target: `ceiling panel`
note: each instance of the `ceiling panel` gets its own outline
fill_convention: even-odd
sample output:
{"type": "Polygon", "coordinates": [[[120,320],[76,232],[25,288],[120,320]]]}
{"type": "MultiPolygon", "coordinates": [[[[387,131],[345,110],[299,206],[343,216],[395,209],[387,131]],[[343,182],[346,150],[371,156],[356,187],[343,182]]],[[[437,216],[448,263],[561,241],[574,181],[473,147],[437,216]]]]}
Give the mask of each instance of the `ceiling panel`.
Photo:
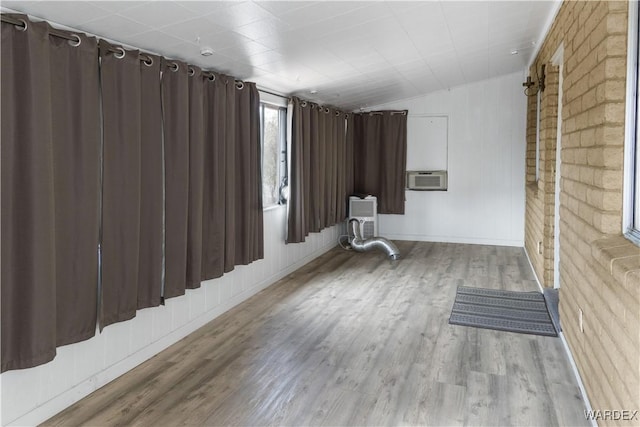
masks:
{"type": "Polygon", "coordinates": [[[193,15],[193,11],[171,2],[149,2],[135,7],[126,9],[119,13],[125,15],[129,18],[141,22],[154,28],[159,28],[173,23],[190,19],[193,15]]]}
{"type": "Polygon", "coordinates": [[[43,19],[126,44],[255,82],[261,87],[285,94],[297,94],[315,101],[353,109],[385,103],[524,69],[549,18],[560,4],[555,1],[260,1],[17,1],[2,1],[2,10],[27,13],[34,19],[43,19]],[[214,52],[209,56],[201,56],[202,47],[210,47],[214,52]]]}
{"type": "MultiPolygon", "coordinates": [[[[166,33],[190,42],[196,42],[200,38],[210,35],[222,33],[228,30],[215,24],[203,17],[195,17],[184,21],[176,22],[159,28],[160,30],[166,33]]],[[[160,43],[158,47],[162,47],[160,43]]]]}
{"type": "Polygon", "coordinates": [[[130,35],[152,30],[152,27],[132,20],[124,16],[116,14],[110,14],[99,18],[83,22],[67,24],[73,27],[77,27],[81,30],[118,41],[123,38],[130,35]]]}

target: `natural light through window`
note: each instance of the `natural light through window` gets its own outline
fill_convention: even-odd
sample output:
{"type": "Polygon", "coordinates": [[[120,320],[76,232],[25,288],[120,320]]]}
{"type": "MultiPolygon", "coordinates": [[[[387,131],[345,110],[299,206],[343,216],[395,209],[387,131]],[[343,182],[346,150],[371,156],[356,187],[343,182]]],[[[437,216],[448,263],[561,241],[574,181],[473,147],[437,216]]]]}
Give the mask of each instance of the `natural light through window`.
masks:
{"type": "Polygon", "coordinates": [[[263,191],[263,207],[269,207],[280,203],[280,190],[286,175],[286,144],[285,139],[286,111],[284,108],[262,103],[261,108],[262,132],[262,169],[263,191]]]}
{"type": "Polygon", "coordinates": [[[640,74],[638,66],[638,59],[640,55],[638,12],[638,2],[632,2],[629,6],[629,34],[627,80],[627,98],[625,164],[626,175],[625,173],[624,230],[627,237],[640,245],[640,125],[638,125],[640,117],[640,97],[638,97],[638,89],[640,85],[640,74]]]}

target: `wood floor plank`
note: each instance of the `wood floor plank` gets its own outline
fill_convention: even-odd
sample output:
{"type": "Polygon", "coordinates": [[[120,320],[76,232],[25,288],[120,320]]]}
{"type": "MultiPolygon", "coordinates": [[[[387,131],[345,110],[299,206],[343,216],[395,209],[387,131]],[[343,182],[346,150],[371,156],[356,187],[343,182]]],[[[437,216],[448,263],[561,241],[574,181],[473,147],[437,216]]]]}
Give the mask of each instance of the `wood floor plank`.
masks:
{"type": "Polygon", "coordinates": [[[316,259],[214,320],[189,336],[47,421],[45,425],[146,426],[169,425],[297,425],[585,425],[582,400],[559,339],[448,325],[448,319],[458,286],[478,286],[495,289],[532,291],[538,289],[522,248],[419,242],[398,242],[402,259],[392,263],[380,252],[357,253],[336,248],[316,259]]]}

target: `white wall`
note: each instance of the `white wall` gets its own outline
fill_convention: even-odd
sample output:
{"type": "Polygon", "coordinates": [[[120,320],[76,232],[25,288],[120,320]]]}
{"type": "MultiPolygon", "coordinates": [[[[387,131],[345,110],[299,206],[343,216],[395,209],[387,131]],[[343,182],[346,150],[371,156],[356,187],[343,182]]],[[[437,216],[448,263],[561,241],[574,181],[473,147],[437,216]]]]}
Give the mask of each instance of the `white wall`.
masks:
{"type": "Polygon", "coordinates": [[[265,249],[265,259],[253,263],[248,266],[237,266],[235,270],[219,279],[204,282],[199,289],[186,291],[186,295],[168,300],[165,306],[140,310],[134,319],[108,326],[97,336],[87,341],[58,348],[58,354],[52,362],[35,368],[5,372],[0,376],[1,398],[1,413],[0,418],[2,425],[34,425],[40,423],[100,387],[146,360],[223,313],[336,245],[341,226],[337,225],[319,233],[310,235],[305,243],[284,245],[286,209],[282,206],[264,211],[265,249]]]}
{"type": "MultiPolygon", "coordinates": [[[[371,109],[408,109],[408,152],[425,152],[429,131],[420,132],[415,122],[429,116],[448,116],[448,191],[406,191],[405,215],[379,215],[379,234],[392,239],[524,246],[525,177],[525,144],[526,99],[522,91],[523,74],[520,72],[376,107],[371,109]]],[[[441,149],[432,154],[441,159],[441,149]]]]}

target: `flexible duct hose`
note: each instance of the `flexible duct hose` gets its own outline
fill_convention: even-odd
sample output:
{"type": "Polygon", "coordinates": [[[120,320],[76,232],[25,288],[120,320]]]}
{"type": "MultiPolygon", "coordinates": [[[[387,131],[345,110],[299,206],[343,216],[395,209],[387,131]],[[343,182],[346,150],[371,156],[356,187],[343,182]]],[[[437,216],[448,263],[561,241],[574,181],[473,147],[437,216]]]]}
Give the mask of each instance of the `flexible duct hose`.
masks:
{"type": "Polygon", "coordinates": [[[352,229],[354,238],[350,242],[351,247],[358,252],[366,252],[375,249],[379,249],[385,252],[390,259],[394,260],[398,260],[400,256],[400,252],[394,243],[382,237],[375,237],[367,239],[363,239],[360,232],[360,222],[356,219],[351,219],[349,223],[352,229]]]}

